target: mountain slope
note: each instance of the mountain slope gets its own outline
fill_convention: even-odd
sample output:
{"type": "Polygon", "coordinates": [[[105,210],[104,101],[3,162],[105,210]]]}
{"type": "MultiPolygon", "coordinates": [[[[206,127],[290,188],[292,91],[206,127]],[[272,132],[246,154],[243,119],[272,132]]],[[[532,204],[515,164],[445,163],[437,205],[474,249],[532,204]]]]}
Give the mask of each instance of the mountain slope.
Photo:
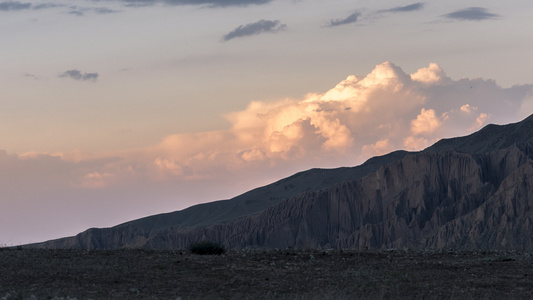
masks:
{"type": "Polygon", "coordinates": [[[360,166],[348,168],[348,167],[332,169],[313,169],[301,172],[263,187],[252,190],[229,200],[224,200],[201,204],[179,211],[151,216],[122,224],[117,226],[130,226],[148,231],[157,230],[168,227],[191,228],[232,221],[241,217],[258,213],[282,200],[304,192],[320,190],[341,181],[357,178],[361,178],[383,165],[402,157],[409,152],[403,151],[397,151],[386,155],[374,158],[360,166]]]}
{"type": "Polygon", "coordinates": [[[521,122],[502,126],[489,125],[469,136],[442,140],[422,152],[410,153],[401,151],[370,159],[362,166],[329,170],[315,169],[299,173],[270,185],[254,190],[232,199],[195,206],[182,211],[139,219],[110,228],[88,230],[73,237],[32,245],[37,247],[58,248],[114,248],[133,247],[156,248],[184,248],[194,241],[208,239],[222,243],[230,248],[251,247],[278,248],[282,247],[371,248],[411,247],[487,249],[491,248],[533,248],[533,215],[530,209],[533,198],[533,115],[521,122]]]}
{"type": "MultiPolygon", "coordinates": [[[[533,160],[518,148],[514,146],[477,157],[467,154],[450,151],[445,153],[424,153],[406,156],[401,160],[383,167],[362,179],[344,182],[321,191],[305,193],[281,202],[258,215],[241,219],[231,223],[184,231],[179,230],[160,232],[146,241],[147,246],[157,248],[181,248],[196,240],[209,239],[223,243],[230,248],[251,247],[282,248],[286,247],[339,248],[388,248],[393,247],[430,248],[446,248],[450,247],[475,249],[514,248],[533,248],[533,237],[521,233],[532,232],[531,192],[533,187],[533,160]],[[484,178],[492,178],[492,174],[500,174],[503,180],[491,182],[484,178]]],[[[533,153],[530,145],[527,151],[533,153]]]]}
{"type": "Polygon", "coordinates": [[[257,214],[285,199],[307,192],[317,191],[334,185],[340,182],[361,178],[374,171],[383,165],[397,160],[410,152],[396,151],[386,155],[372,158],[360,166],[331,169],[313,169],[301,172],[266,186],[255,189],[228,200],[224,200],[196,205],[180,211],[154,215],[124,223],[110,228],[92,228],[74,237],[68,237],[31,245],[36,247],[67,248],[104,248],[109,249],[127,247],[144,247],[149,237],[160,231],[169,230],[189,230],[194,228],[226,223],[244,217],[257,214]]]}
{"type": "Polygon", "coordinates": [[[504,125],[498,125],[490,124],[484,127],[480,130],[467,136],[447,139],[442,139],[433,145],[424,150],[426,152],[436,152],[448,150],[454,150],[458,152],[472,153],[470,154],[487,152],[507,148],[514,144],[523,144],[533,141],[533,115],[532,115],[520,122],[504,125]]]}

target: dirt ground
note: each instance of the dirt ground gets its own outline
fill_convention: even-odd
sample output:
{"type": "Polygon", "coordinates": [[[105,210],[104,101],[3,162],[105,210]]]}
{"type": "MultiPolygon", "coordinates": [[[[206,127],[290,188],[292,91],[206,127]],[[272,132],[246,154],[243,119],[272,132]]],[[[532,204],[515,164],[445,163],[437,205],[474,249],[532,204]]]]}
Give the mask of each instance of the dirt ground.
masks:
{"type": "Polygon", "coordinates": [[[186,251],[116,250],[112,251],[56,250],[0,248],[0,299],[226,299],[457,299],[473,298],[480,299],[533,299],[533,259],[529,253],[513,252],[470,252],[389,250],[385,251],[259,250],[230,251],[222,255],[196,255],[186,251]]]}

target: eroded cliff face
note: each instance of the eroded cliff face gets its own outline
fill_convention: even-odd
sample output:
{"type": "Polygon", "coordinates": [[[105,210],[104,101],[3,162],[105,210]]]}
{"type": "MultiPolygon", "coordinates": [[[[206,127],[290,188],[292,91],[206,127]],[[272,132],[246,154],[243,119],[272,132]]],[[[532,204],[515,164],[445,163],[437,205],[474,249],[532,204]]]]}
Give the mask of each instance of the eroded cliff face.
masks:
{"type": "Polygon", "coordinates": [[[530,209],[533,198],[533,166],[531,145],[525,144],[482,154],[459,153],[452,151],[411,154],[396,162],[385,166],[359,180],[347,181],[317,192],[307,193],[285,200],[257,215],[244,218],[228,224],[220,224],[193,230],[169,230],[150,235],[145,246],[157,248],[183,248],[195,241],[205,239],[217,241],[231,248],[253,247],[276,248],[294,247],[299,248],[353,248],[357,249],[401,247],[420,248],[463,248],[474,249],[533,248],[533,215],[530,209]]]}
{"type": "MultiPolygon", "coordinates": [[[[37,247],[58,248],[86,248],[90,249],[137,248],[175,249],[186,248],[193,242],[207,239],[224,244],[228,248],[256,247],[261,248],[344,248],[359,249],[404,248],[507,249],[533,249],[533,214],[531,210],[533,198],[533,115],[522,122],[503,126],[489,126],[471,136],[441,141],[425,151],[414,153],[400,152],[371,160],[359,167],[324,171],[304,172],[278,182],[274,189],[267,187],[246,194],[249,198],[238,200],[244,203],[259,201],[266,190],[280,189],[288,182],[299,190],[247,215],[224,222],[217,222],[202,226],[171,225],[174,213],[167,215],[163,227],[140,226],[134,221],[111,228],[88,230],[74,237],[41,243],[37,247]],[[320,178],[319,174],[327,174],[327,179],[320,178]],[[318,185],[320,189],[310,188],[318,185]]],[[[156,224],[158,218],[149,217],[156,224]]]]}
{"type": "Polygon", "coordinates": [[[533,214],[531,210],[533,206],[533,163],[529,161],[512,172],[503,180],[496,191],[481,205],[471,212],[442,226],[433,234],[424,238],[423,244],[432,248],[441,248],[446,247],[468,249],[533,249],[533,214]]]}

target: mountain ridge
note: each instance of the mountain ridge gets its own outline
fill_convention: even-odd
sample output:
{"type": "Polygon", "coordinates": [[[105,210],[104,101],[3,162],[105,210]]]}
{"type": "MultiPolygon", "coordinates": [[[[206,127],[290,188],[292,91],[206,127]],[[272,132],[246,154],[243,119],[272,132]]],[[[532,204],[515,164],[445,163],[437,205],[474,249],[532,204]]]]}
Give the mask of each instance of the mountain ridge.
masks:
{"type": "Polygon", "coordinates": [[[445,138],[438,141],[434,144],[422,151],[431,152],[449,150],[454,150],[458,152],[475,153],[480,153],[509,147],[514,144],[526,143],[533,140],[533,114],[519,122],[503,125],[488,124],[478,131],[466,136],[451,138],[445,138]]]}
{"type": "Polygon", "coordinates": [[[340,248],[428,247],[439,248],[452,246],[472,249],[487,247],[503,248],[510,247],[533,247],[533,241],[519,241],[521,237],[503,239],[501,231],[510,236],[513,229],[533,233],[533,220],[529,211],[529,202],[533,177],[533,115],[520,122],[506,125],[488,125],[468,136],[442,140],[420,152],[397,151],[378,157],[374,157],[359,166],[333,169],[316,169],[300,172],[269,185],[255,189],[231,199],[196,205],[185,210],[141,218],[109,228],[92,228],[75,236],[31,245],[31,247],[108,249],[119,248],[184,248],[196,240],[209,239],[219,242],[230,248],[254,247],[263,248],[295,247],[340,248]],[[510,208],[522,207],[523,216],[491,213],[494,206],[501,210],[501,206],[510,208]],[[495,220],[508,224],[508,229],[494,232],[495,220]],[[491,215],[493,219],[482,219],[486,215],[491,215]],[[508,189],[500,190],[502,183],[508,189]],[[510,184],[520,179],[522,183],[510,184]]]}

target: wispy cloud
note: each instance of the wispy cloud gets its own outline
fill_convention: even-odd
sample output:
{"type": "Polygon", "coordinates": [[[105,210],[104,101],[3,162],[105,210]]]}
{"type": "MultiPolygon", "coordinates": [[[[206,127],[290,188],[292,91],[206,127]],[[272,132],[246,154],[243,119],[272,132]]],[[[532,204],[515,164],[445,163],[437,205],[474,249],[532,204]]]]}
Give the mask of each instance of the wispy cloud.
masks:
{"type": "Polygon", "coordinates": [[[115,10],[103,7],[97,7],[99,8],[94,8],[91,10],[98,14],[108,14],[121,12],[119,10],[115,10]]]}
{"type": "Polygon", "coordinates": [[[0,5],[0,11],[16,11],[21,10],[30,9],[32,5],[31,3],[24,3],[17,1],[7,1],[5,2],[1,2],[0,5]]]}
{"type": "Polygon", "coordinates": [[[32,9],[37,10],[53,8],[59,7],[63,7],[65,6],[64,4],[50,3],[41,3],[43,4],[32,5],[32,9]]]}
{"type": "MultiPolygon", "coordinates": [[[[29,9],[37,10],[41,10],[54,8],[61,7],[67,7],[67,5],[56,3],[39,3],[41,4],[24,3],[17,1],[6,1],[4,2],[0,2],[0,11],[12,11],[31,10],[29,9]]],[[[79,16],[83,16],[87,12],[93,12],[97,14],[106,14],[120,12],[117,10],[115,10],[104,7],[81,7],[74,5],[70,5],[72,6],[68,6],[69,10],[67,13],[79,16]]]]}
{"type": "Polygon", "coordinates": [[[488,12],[487,8],[477,7],[470,7],[465,9],[459,10],[444,15],[442,16],[449,19],[460,20],[468,20],[479,21],[498,18],[500,15],[495,14],[488,12]]]}
{"type": "Polygon", "coordinates": [[[84,11],[80,10],[73,10],[75,9],[68,11],[67,13],[72,15],[79,16],[84,16],[84,11]]]}
{"type": "Polygon", "coordinates": [[[91,13],[90,12],[98,14],[108,14],[121,12],[119,10],[115,10],[104,7],[86,7],[70,6],[70,10],[66,13],[78,16],[84,16],[86,12],[87,13],[91,13]]]}
{"type": "Polygon", "coordinates": [[[264,20],[264,19],[256,22],[247,24],[245,25],[241,25],[232,31],[227,34],[223,36],[223,41],[228,41],[235,38],[255,35],[267,32],[272,32],[270,33],[282,31],[286,29],[286,25],[279,22],[279,20],[264,20]]]}
{"type": "Polygon", "coordinates": [[[129,6],[149,6],[158,4],[181,5],[207,5],[213,7],[241,6],[255,5],[259,5],[268,3],[273,0],[121,0],[129,6]]]}
{"type": "Polygon", "coordinates": [[[359,18],[360,14],[359,12],[354,12],[356,13],[353,13],[347,17],[343,19],[338,19],[330,20],[329,24],[326,26],[330,27],[334,27],[338,26],[345,25],[357,22],[358,18],[359,18]]]}
{"type": "Polygon", "coordinates": [[[83,73],[78,70],[74,69],[66,71],[59,75],[59,77],[64,78],[70,78],[75,80],[86,81],[97,81],[95,80],[99,77],[99,73],[83,73]]]}
{"type": "Polygon", "coordinates": [[[24,77],[33,79],[38,80],[39,78],[39,77],[33,74],[29,73],[25,73],[24,76],[24,77]]]}
{"type": "Polygon", "coordinates": [[[425,3],[419,2],[417,3],[412,4],[405,6],[400,6],[389,9],[381,10],[378,12],[389,12],[394,13],[403,12],[407,12],[419,10],[423,9],[425,3]]]}

